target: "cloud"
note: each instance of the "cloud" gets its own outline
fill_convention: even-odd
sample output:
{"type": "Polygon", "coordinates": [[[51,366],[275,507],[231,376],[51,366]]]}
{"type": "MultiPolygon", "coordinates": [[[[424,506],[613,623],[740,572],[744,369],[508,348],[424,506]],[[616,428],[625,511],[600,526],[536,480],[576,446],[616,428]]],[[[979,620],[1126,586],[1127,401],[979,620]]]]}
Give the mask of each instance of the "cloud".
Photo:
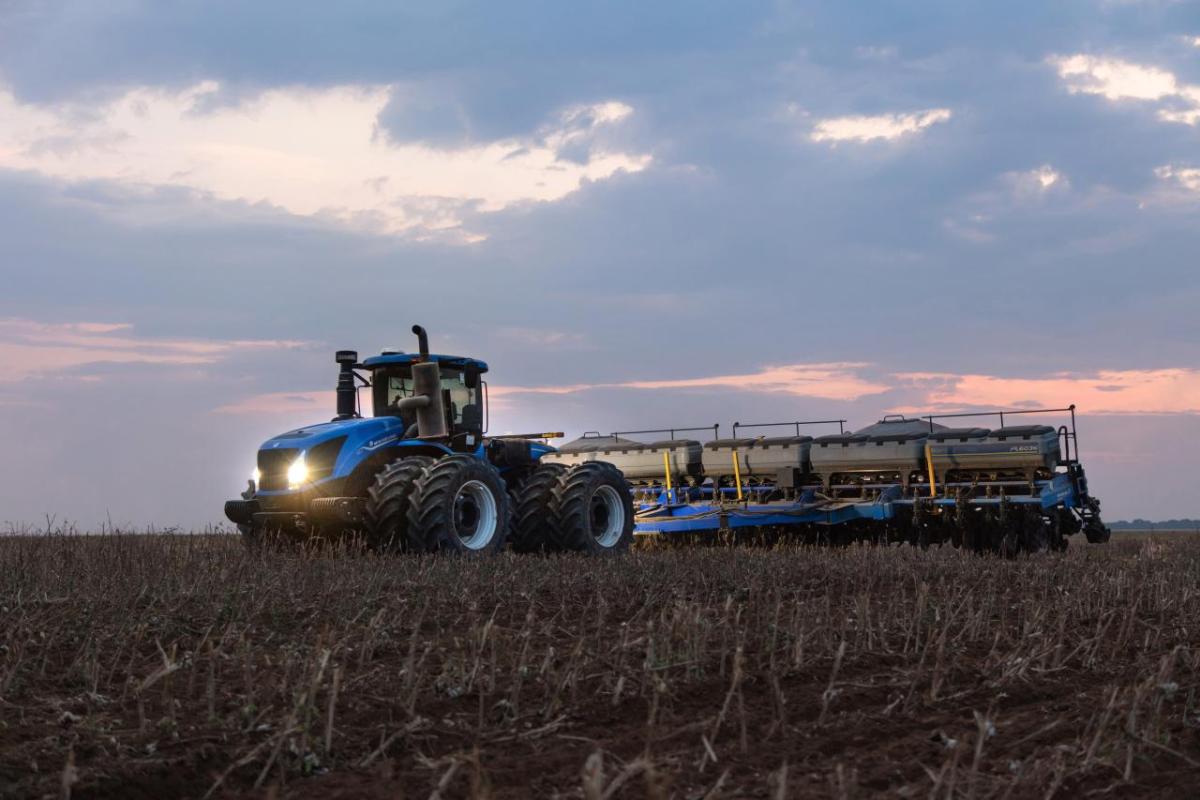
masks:
{"type": "Polygon", "coordinates": [[[599,139],[633,113],[632,107],[616,101],[570,106],[542,128],[526,136],[471,144],[453,150],[391,140],[378,125],[378,117],[393,96],[390,86],[355,85],[320,88],[290,87],[272,89],[236,104],[217,104],[221,85],[206,80],[179,91],[142,86],[94,107],[65,103],[46,106],[22,103],[11,93],[0,89],[0,167],[31,171],[69,181],[101,179],[131,185],[185,187],[219,199],[271,204],[296,215],[328,217],[370,231],[425,237],[438,234],[476,242],[479,237],[461,229],[466,211],[494,212],[522,202],[559,200],[589,182],[644,169],[652,162],[649,155],[609,149],[599,139]]]}
{"type": "Polygon", "coordinates": [[[1002,177],[1013,195],[1018,199],[1030,199],[1044,197],[1049,191],[1065,189],[1069,186],[1069,180],[1059,171],[1047,163],[1033,169],[1005,173],[1002,177]]]}
{"type": "Polygon", "coordinates": [[[601,389],[674,390],[693,389],[729,389],[754,392],[779,393],[816,398],[850,400],[886,391],[888,386],[870,381],[858,374],[858,370],[868,365],[861,363],[818,363],[769,366],[752,373],[711,376],[694,378],[626,381],[621,382],[523,387],[499,387],[492,389],[492,395],[533,394],[568,394],[601,389]]]}
{"type": "Polygon", "coordinates": [[[1058,183],[1062,180],[1062,175],[1047,164],[1036,169],[1029,171],[1026,175],[1033,180],[1043,189],[1048,189],[1058,183]]]}
{"type": "Polygon", "coordinates": [[[911,113],[892,113],[870,116],[845,116],[818,120],[809,137],[816,142],[835,142],[850,141],[863,143],[878,139],[893,140],[922,130],[934,124],[947,121],[951,118],[952,112],[944,107],[911,113]]]}
{"type": "MultiPolygon", "coordinates": [[[[1090,373],[1059,373],[1028,377],[1006,377],[977,373],[898,373],[873,377],[871,365],[864,362],[768,366],[756,372],[691,378],[529,386],[491,385],[489,395],[493,400],[506,404],[513,398],[528,395],[566,396],[601,390],[675,392],[687,390],[728,390],[850,402],[888,392],[901,393],[906,399],[902,406],[890,410],[909,412],[939,412],[978,408],[1007,409],[1077,405],[1086,414],[1200,414],[1200,369],[1178,368],[1147,370],[1100,370],[1090,373]]],[[[259,394],[221,406],[216,412],[234,414],[278,414],[333,409],[334,391],[321,390],[259,394]]]]}
{"type": "Polygon", "coordinates": [[[625,382],[622,387],[646,389],[725,388],[752,391],[773,392],[826,399],[855,400],[863,396],[887,391],[888,386],[866,380],[857,373],[868,364],[845,362],[838,363],[798,364],[766,367],[754,373],[684,379],[625,382]]]}
{"type": "Polygon", "coordinates": [[[1089,374],[1061,373],[1038,377],[1016,378],[977,374],[912,373],[894,376],[902,383],[919,390],[921,410],[954,410],[966,408],[1064,407],[1074,402],[1086,414],[1200,414],[1200,370],[1187,368],[1149,370],[1100,370],[1089,374]]]}
{"type": "MultiPolygon", "coordinates": [[[[756,372],[680,379],[645,380],[530,386],[491,385],[488,396],[503,403],[510,397],[522,395],[570,395],[599,390],[736,390],[750,392],[774,393],[823,399],[852,400],[890,390],[890,386],[866,379],[858,372],[868,364],[847,362],[767,366],[756,372]]],[[[224,405],[216,410],[221,413],[252,414],[285,413],[310,409],[333,408],[334,393],[327,391],[281,392],[257,395],[224,405]]]]}
{"type": "Polygon", "coordinates": [[[1173,182],[1187,190],[1200,193],[1200,168],[1188,167],[1179,167],[1167,165],[1155,169],[1156,176],[1163,180],[1173,182]]]}
{"type": "Polygon", "coordinates": [[[317,413],[323,410],[330,410],[336,408],[336,392],[327,390],[317,391],[286,392],[266,393],[252,396],[218,407],[214,413],[231,414],[267,414],[272,415],[311,412],[317,413]]]}
{"type": "Polygon", "coordinates": [[[1054,56],[1049,59],[1066,85],[1069,92],[1097,95],[1112,101],[1161,101],[1156,115],[1163,121],[1192,125],[1200,121],[1200,85],[1181,83],[1172,72],[1156,67],[1137,64],[1119,59],[1080,54],[1065,56],[1054,56]]]}
{"type": "Polygon", "coordinates": [[[581,333],[547,329],[512,326],[503,326],[495,330],[494,335],[498,338],[524,348],[544,350],[574,350],[591,348],[588,337],[581,333]]]}
{"type": "Polygon", "coordinates": [[[175,338],[151,338],[132,335],[132,325],[124,323],[45,323],[15,318],[2,318],[0,322],[0,362],[6,367],[0,375],[0,382],[14,382],[33,375],[73,372],[72,377],[85,380],[99,380],[98,376],[86,373],[88,369],[102,365],[125,364],[192,366],[213,364],[239,351],[301,347],[303,342],[274,340],[214,340],[175,338]]]}

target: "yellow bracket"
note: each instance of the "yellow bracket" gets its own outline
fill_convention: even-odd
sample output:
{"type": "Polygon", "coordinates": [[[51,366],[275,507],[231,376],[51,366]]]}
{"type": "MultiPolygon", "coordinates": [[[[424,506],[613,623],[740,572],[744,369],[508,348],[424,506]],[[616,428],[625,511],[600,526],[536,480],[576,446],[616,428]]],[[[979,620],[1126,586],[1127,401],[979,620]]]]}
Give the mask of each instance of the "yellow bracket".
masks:
{"type": "Polygon", "coordinates": [[[931,451],[931,446],[927,443],[925,446],[925,455],[927,463],[930,483],[930,497],[936,497],[936,476],[934,466],[932,462],[931,451]]]}
{"type": "Polygon", "coordinates": [[[743,500],[742,484],[740,474],[740,468],[738,456],[738,452],[735,447],[733,450],[733,461],[734,475],[737,488],[737,499],[739,502],[743,500]]]}
{"type": "Polygon", "coordinates": [[[666,487],[669,493],[672,489],[672,481],[669,460],[669,453],[666,451],[663,452],[663,458],[666,487]]]}

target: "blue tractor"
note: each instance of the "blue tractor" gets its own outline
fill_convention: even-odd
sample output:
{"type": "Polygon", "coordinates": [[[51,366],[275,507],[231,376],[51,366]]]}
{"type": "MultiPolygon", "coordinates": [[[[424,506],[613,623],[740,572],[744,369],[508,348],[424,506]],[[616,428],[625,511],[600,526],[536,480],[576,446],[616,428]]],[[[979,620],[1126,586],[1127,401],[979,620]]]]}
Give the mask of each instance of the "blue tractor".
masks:
{"type": "Polygon", "coordinates": [[[599,460],[570,466],[541,460],[556,449],[541,441],[550,435],[486,436],[486,363],[470,358],[429,353],[427,332],[417,324],[418,353],[387,351],[359,362],[355,351],[338,351],[337,414],[332,421],[288,431],[265,442],[257,453],[257,467],[242,498],[225,503],[225,515],[238,526],[248,547],[259,547],[268,540],[322,538],[358,533],[376,551],[495,553],[509,546],[520,552],[562,550],[601,554],[625,551],[632,541],[634,520],[631,487],[617,467],[599,460]],[[362,416],[358,389],[370,388],[374,415],[362,416]]]}

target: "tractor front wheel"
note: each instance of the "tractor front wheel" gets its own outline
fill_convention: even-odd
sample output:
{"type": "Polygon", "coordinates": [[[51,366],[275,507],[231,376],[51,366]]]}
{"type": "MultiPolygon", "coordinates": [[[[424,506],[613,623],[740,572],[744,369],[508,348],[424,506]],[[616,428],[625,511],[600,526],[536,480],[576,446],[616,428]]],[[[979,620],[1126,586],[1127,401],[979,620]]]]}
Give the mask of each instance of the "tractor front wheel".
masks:
{"type": "Polygon", "coordinates": [[[494,553],[503,550],[508,536],[510,507],[504,481],[491,463],[467,455],[455,454],[442,457],[426,468],[414,483],[407,515],[407,540],[409,549],[418,552],[477,553],[494,553]]]}
{"type": "Polygon", "coordinates": [[[367,524],[366,539],[369,548],[379,552],[393,552],[404,548],[407,543],[408,512],[415,482],[435,459],[427,456],[409,456],[392,461],[378,473],[368,491],[365,516],[367,524]]]}
{"type": "Polygon", "coordinates": [[[634,520],[631,488],[621,471],[607,462],[593,461],[572,466],[560,479],[554,490],[550,508],[551,514],[551,534],[555,543],[564,549],[596,555],[603,555],[627,550],[632,543],[634,520]]]}

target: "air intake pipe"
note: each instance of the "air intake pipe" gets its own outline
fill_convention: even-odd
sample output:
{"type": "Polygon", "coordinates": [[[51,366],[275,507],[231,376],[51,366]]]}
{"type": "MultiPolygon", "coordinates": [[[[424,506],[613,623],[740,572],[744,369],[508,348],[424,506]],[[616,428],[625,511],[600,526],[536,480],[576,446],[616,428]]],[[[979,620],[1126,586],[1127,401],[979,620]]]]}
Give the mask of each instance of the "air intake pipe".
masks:
{"type": "Polygon", "coordinates": [[[356,351],[341,350],[335,353],[335,360],[340,366],[336,392],[336,409],[337,415],[333,421],[339,421],[353,418],[358,416],[357,407],[357,388],[353,369],[359,359],[356,351]]]}
{"type": "Polygon", "coordinates": [[[414,396],[400,401],[400,409],[413,409],[417,415],[418,436],[423,439],[432,439],[449,437],[449,432],[440,379],[440,368],[438,362],[429,360],[428,338],[425,329],[419,325],[414,325],[411,330],[418,337],[419,349],[421,361],[412,364],[412,372],[414,396]]]}

